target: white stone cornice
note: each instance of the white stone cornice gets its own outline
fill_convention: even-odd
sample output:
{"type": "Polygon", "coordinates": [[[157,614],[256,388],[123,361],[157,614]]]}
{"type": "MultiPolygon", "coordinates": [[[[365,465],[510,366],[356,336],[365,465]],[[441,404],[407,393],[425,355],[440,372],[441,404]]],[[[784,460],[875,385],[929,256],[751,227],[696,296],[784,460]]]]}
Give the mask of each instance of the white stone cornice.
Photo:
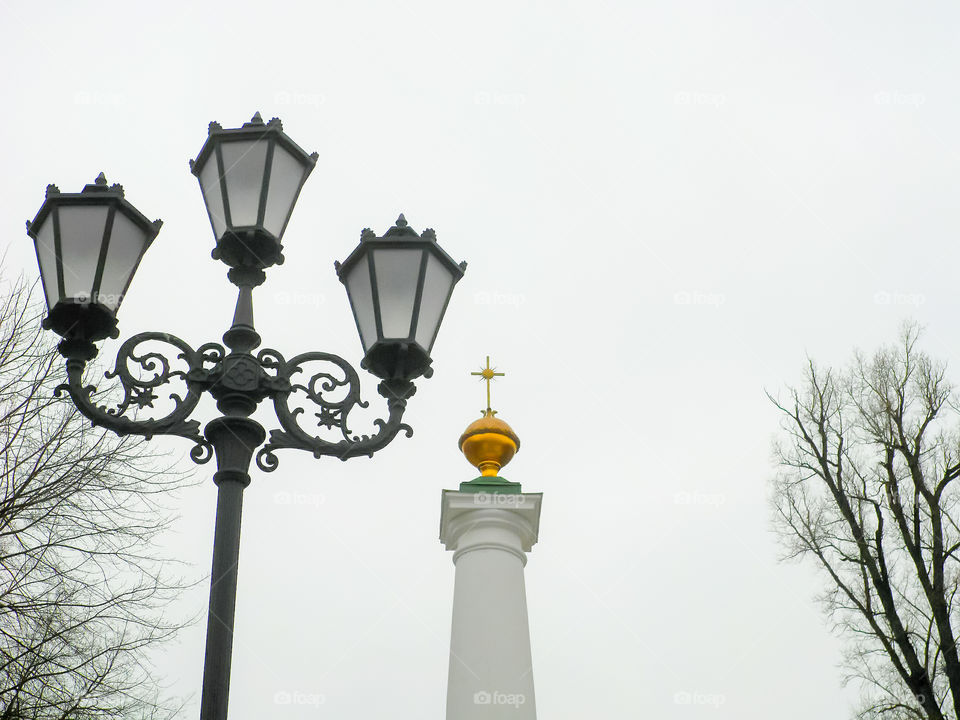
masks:
{"type": "Polygon", "coordinates": [[[467,493],[445,489],[442,496],[440,539],[446,549],[455,551],[454,562],[460,554],[480,545],[496,546],[520,556],[525,563],[525,553],[530,551],[538,538],[542,493],[503,494],[499,493],[467,493]]]}

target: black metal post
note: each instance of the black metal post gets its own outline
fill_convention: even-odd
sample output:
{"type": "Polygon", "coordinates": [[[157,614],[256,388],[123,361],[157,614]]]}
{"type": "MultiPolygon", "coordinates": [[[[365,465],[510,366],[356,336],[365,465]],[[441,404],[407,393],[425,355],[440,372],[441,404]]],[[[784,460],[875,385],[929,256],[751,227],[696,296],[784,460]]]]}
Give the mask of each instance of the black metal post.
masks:
{"type": "Polygon", "coordinates": [[[240,541],[243,491],[250,482],[249,468],[254,450],[263,443],[266,433],[260,424],[248,417],[265,394],[258,391],[260,371],[258,362],[250,352],[261,342],[253,326],[252,288],[265,279],[262,270],[235,270],[230,271],[230,278],[240,287],[232,326],[224,335],[224,341],[232,352],[223,359],[223,373],[211,391],[223,416],[208,423],[203,433],[216,452],[218,469],[213,478],[218,490],[200,718],[204,720],[227,720],[240,541]]]}
{"type": "Polygon", "coordinates": [[[217,452],[218,469],[213,478],[218,487],[218,495],[215,527],[200,720],[227,720],[227,714],[232,652],[241,526],[243,489],[251,482],[248,470],[253,450],[263,442],[266,434],[260,425],[247,417],[229,416],[216,419],[206,426],[205,435],[217,452]]]}
{"type": "Polygon", "coordinates": [[[243,484],[235,480],[226,480],[218,483],[218,494],[207,630],[202,692],[201,716],[202,720],[224,720],[227,716],[235,609],[241,521],[243,484]]]}

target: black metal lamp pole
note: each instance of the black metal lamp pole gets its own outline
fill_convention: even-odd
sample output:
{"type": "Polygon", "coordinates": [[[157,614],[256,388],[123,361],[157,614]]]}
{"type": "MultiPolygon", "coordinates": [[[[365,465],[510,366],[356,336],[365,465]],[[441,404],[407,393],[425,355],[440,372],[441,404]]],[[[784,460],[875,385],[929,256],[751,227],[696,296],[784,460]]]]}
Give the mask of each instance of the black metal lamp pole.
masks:
{"type": "Polygon", "coordinates": [[[262,341],[254,327],[252,290],[265,281],[265,269],[283,261],[280,240],[302,186],[316,162],[286,136],[278,119],[265,124],[257,113],[249,124],[228,131],[211,122],[209,137],[191,169],[199,179],[217,243],[212,256],[229,265],[228,278],[239,290],[233,322],[220,343],[207,343],[195,349],[177,337],[163,332],[140,333],[123,342],[108,378],[118,378],[124,397],[112,407],[96,403],[96,388],[83,382],[85,365],[98,354],[97,341],[118,336],[116,312],[142,256],[160,229],[160,221],[150,222],[126,200],[119,184],[108,187],[103,174],[79,193],[62,193],[52,184],[37,217],[26,225],[34,240],[49,312],[44,325],[63,337],[57,349],[66,359],[67,381],[55,391],[68,393],[85,418],[120,435],[177,435],[192,440],[191,458],[201,464],[216,456],[218,493],[200,720],[227,720],[243,494],[255,452],[258,468],[269,473],[277,468],[276,450],[296,448],[320,457],[372,456],[402,431],[413,433],[401,420],[416,377],[432,375],[430,352],[452,291],[465,269],[441,250],[431,229],[417,235],[402,216],[382,238],[365,229],[359,245],[336,271],[346,286],[365,353],[361,366],[382,379],[377,390],[386,399],[388,414],[372,435],[357,435],[348,430],[348,415],[361,402],[358,373],[344,358],[325,352],[308,352],[286,359],[272,348],[254,352],[262,341]],[[189,418],[204,392],[211,394],[221,414],[200,430],[200,422],[189,418]],[[156,390],[173,382],[184,387],[166,398],[172,408],[162,417],[136,417],[161,399],[156,390]],[[251,415],[265,398],[272,401],[280,428],[267,432],[251,415]],[[316,429],[303,428],[304,402],[318,406],[316,429]],[[336,441],[319,436],[320,428],[340,434],[336,441]],[[166,354],[155,349],[161,342],[174,350],[166,354]]]}

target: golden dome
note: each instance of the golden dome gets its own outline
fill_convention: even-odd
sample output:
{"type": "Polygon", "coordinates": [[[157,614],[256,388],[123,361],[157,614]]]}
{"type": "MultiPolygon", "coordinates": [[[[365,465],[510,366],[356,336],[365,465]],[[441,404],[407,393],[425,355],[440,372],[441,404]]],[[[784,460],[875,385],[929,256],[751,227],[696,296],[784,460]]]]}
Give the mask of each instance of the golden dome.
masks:
{"type": "Polygon", "coordinates": [[[469,425],[459,439],[459,447],[469,462],[478,468],[484,477],[496,477],[500,468],[509,463],[520,447],[520,440],[508,424],[495,416],[495,412],[488,408],[481,417],[469,425]]]}

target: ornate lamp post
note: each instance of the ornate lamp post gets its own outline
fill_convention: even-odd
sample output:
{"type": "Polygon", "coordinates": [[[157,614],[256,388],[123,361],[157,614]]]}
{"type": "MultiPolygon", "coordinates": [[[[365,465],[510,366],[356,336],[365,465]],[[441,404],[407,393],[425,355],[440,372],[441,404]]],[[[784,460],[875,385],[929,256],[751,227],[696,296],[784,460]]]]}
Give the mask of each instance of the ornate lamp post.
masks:
{"type": "Polygon", "coordinates": [[[402,418],[407,401],[415,392],[414,378],[432,375],[430,353],[454,285],[464,275],[465,263],[456,264],[438,245],[432,229],[416,234],[402,217],[382,238],[364,229],[359,245],[337,270],[347,289],[365,354],[362,366],[381,379],[377,390],[387,400],[388,418],[376,421],[377,433],[359,436],[347,429],[350,411],[361,402],[358,372],[344,359],[328,352],[306,352],[287,359],[273,348],[253,353],[262,340],[254,327],[251,290],[265,281],[265,268],[283,262],[281,239],[301,188],[316,163],[317,154],[308,155],[285,134],[278,118],[264,124],[258,112],[250,122],[231,130],[211,122],[208,138],[190,169],[198,177],[216,242],[212,255],[229,266],[228,278],[239,290],[232,326],[223,335],[223,345],[208,342],[195,349],[166,332],[142,332],[123,342],[108,378],[118,378],[124,397],[113,407],[96,403],[95,387],[83,384],[84,367],[98,354],[97,341],[118,336],[116,313],[141,258],[160,229],[161,221],[150,222],[125,199],[121,185],[108,186],[102,173],[79,193],[63,193],[50,184],[45,201],[26,231],[34,240],[49,312],[43,324],[63,338],[57,348],[66,360],[67,380],[56,392],[67,392],[85,418],[120,435],[177,435],[192,441],[191,458],[201,464],[216,454],[218,494],[201,709],[201,720],[225,720],[227,713],[243,490],[250,482],[249,467],[253,456],[263,472],[277,469],[277,450],[293,448],[342,459],[373,454],[387,445],[401,430],[413,434],[402,418]],[[168,396],[173,408],[163,417],[137,418],[137,413],[158,400],[157,390],[172,382],[186,387],[168,396]],[[222,414],[204,426],[190,416],[205,391],[211,394],[222,414]],[[269,433],[249,415],[266,399],[272,400],[280,428],[269,433]],[[316,429],[303,428],[304,411],[296,402],[309,402],[319,407],[316,429]],[[175,358],[150,348],[157,342],[169,346],[175,358]],[[320,428],[338,432],[335,441],[319,437],[320,428]],[[320,363],[323,369],[307,371],[311,363],[320,363]]]}

